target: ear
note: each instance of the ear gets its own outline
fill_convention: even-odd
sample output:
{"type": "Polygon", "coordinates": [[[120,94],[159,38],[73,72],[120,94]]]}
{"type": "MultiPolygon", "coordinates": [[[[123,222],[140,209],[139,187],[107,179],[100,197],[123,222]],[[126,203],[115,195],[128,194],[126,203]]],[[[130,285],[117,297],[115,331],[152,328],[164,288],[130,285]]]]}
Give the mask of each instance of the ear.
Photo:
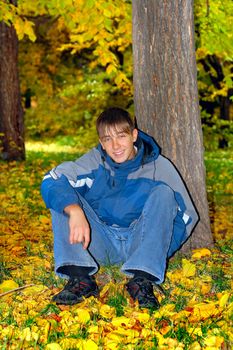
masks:
{"type": "Polygon", "coordinates": [[[135,128],[132,133],[133,138],[133,142],[136,142],[138,135],[138,130],[135,128]]]}

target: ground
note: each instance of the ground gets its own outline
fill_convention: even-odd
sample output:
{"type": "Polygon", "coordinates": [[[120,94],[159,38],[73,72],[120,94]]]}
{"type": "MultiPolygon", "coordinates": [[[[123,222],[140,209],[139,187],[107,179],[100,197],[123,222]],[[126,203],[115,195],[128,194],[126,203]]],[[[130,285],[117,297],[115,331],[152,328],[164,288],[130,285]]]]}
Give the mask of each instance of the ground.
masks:
{"type": "Polygon", "coordinates": [[[212,250],[204,248],[193,251],[185,257],[178,254],[170,260],[165,281],[162,285],[165,294],[155,287],[155,293],[161,304],[160,310],[141,309],[129,297],[124,288],[126,280],[117,267],[104,267],[96,277],[101,289],[100,298],[96,299],[92,297],[75,306],[58,306],[51,302],[51,296],[62,288],[63,282],[53,273],[53,254],[51,225],[49,211],[45,208],[40,195],[39,186],[44,173],[63,158],[73,157],[72,150],[65,154],[59,154],[59,146],[55,152],[47,146],[46,151],[36,149],[29,145],[27,162],[0,163],[1,200],[2,208],[0,215],[0,239],[1,257],[0,268],[1,273],[0,286],[0,349],[45,349],[49,350],[74,349],[92,350],[103,349],[189,349],[193,350],[206,349],[231,349],[233,343],[232,320],[233,309],[232,286],[232,205],[232,186],[230,182],[231,172],[230,167],[219,173],[220,163],[214,162],[214,155],[210,155],[207,161],[209,197],[213,199],[210,203],[212,228],[216,244],[212,250]]]}

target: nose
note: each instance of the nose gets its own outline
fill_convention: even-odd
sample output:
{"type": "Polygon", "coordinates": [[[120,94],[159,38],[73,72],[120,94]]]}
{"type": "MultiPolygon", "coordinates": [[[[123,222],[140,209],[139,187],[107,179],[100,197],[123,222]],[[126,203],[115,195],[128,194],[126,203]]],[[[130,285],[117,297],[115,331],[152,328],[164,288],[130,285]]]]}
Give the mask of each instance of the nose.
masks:
{"type": "Polygon", "coordinates": [[[112,143],[112,148],[114,149],[118,149],[119,147],[119,143],[117,139],[118,138],[113,138],[112,143]]]}

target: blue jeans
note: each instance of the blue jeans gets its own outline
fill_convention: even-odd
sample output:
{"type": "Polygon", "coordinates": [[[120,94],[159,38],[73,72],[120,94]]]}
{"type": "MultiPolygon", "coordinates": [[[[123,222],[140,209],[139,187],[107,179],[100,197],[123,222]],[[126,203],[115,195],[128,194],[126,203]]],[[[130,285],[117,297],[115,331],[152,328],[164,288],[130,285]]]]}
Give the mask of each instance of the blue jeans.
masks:
{"type": "MultiPolygon", "coordinates": [[[[60,267],[70,265],[82,266],[92,268],[90,274],[95,274],[98,270],[100,265],[121,265],[121,271],[130,276],[134,275],[132,270],[140,270],[148,273],[154,276],[157,284],[163,282],[165,273],[168,254],[173,232],[173,223],[177,214],[178,206],[174,196],[174,192],[168,186],[161,184],[153,189],[148,198],[143,209],[141,216],[126,228],[115,226],[109,226],[98,218],[96,214],[84,198],[79,195],[85,213],[91,228],[91,242],[87,250],[83,249],[82,244],[71,245],[69,242],[69,233],[68,216],[56,212],[51,209],[54,238],[54,246],[55,272],[60,267]]],[[[62,277],[67,278],[68,276],[58,273],[62,277]]]]}

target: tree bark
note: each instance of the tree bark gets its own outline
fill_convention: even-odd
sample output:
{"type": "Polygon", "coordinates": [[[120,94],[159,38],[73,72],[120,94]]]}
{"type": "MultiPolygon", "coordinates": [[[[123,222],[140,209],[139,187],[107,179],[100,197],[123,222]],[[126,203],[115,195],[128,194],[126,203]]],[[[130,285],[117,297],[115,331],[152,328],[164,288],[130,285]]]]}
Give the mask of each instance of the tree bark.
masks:
{"type": "MultiPolygon", "coordinates": [[[[5,160],[21,160],[25,159],[24,135],[23,116],[23,111],[21,101],[19,79],[18,69],[17,65],[18,61],[18,41],[14,26],[7,26],[4,22],[0,22],[0,148],[1,158],[5,160]]],[[[15,5],[16,1],[10,1],[15,5]]]]}
{"type": "Polygon", "coordinates": [[[200,220],[191,237],[185,245],[182,251],[187,251],[194,248],[213,245],[213,240],[210,225],[205,179],[205,170],[203,156],[203,141],[199,108],[197,82],[194,37],[193,2],[189,0],[181,0],[177,1],[169,0],[160,1],[156,0],[133,0],[133,46],[134,68],[134,91],[135,113],[139,127],[153,136],[162,148],[162,154],[169,158],[178,169],[188,188],[200,216],[200,220]]]}

